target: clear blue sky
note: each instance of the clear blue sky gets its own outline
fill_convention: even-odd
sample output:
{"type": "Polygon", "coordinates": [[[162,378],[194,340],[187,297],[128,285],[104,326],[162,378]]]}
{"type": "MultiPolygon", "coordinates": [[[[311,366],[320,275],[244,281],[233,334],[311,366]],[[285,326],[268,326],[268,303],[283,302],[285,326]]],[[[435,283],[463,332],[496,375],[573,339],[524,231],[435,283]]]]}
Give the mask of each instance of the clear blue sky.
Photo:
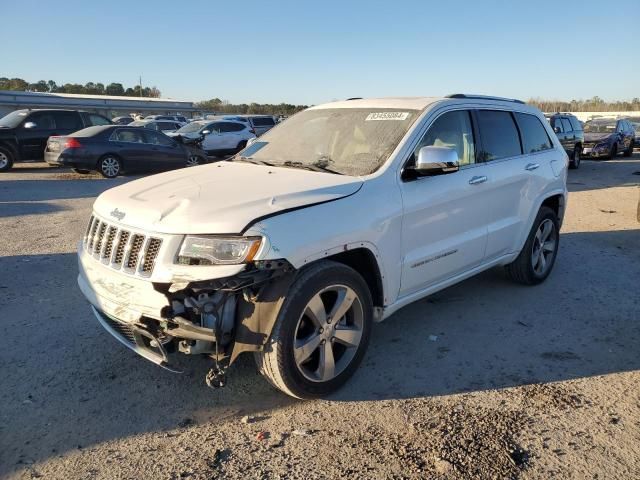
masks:
{"type": "Polygon", "coordinates": [[[439,95],[455,92],[470,92],[523,98],[576,99],[597,95],[607,100],[640,97],[640,0],[593,1],[549,0],[516,1],[348,1],[209,0],[205,1],[59,0],[55,2],[0,0],[0,76],[19,77],[29,81],[53,79],[58,83],[119,82],[131,87],[142,74],[144,86],[157,86],[165,97],[194,100],[217,97],[234,102],[281,102],[314,104],[352,96],[439,95]]]}

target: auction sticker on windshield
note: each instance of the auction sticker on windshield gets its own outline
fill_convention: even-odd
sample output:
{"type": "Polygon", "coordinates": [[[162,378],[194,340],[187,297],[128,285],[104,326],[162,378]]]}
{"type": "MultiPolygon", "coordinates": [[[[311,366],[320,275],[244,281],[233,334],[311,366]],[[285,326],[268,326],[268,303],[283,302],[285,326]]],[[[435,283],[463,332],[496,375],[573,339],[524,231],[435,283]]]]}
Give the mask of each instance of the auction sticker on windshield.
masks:
{"type": "Polygon", "coordinates": [[[402,121],[407,119],[409,114],[408,112],[375,112],[370,114],[366,117],[365,121],[370,121],[391,120],[397,120],[402,121]]]}

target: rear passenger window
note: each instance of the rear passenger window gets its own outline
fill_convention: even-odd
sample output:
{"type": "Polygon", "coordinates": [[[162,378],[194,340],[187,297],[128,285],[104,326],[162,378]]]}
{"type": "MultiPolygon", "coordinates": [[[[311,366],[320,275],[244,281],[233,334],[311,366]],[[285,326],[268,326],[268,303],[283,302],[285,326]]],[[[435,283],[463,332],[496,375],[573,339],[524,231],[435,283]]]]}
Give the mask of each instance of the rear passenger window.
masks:
{"type": "Polygon", "coordinates": [[[130,143],[145,143],[143,136],[143,130],[118,130],[112,135],[111,140],[130,143]]]}
{"type": "Polygon", "coordinates": [[[544,127],[540,121],[536,116],[522,113],[515,113],[522,138],[523,148],[525,154],[547,150],[552,148],[552,145],[548,135],[544,127]]]}
{"type": "Polygon", "coordinates": [[[256,117],[251,119],[254,126],[273,126],[275,123],[273,119],[274,118],[266,117],[256,117]]]}
{"type": "Polygon", "coordinates": [[[448,147],[453,149],[457,152],[459,164],[464,165],[475,163],[475,150],[473,134],[469,112],[465,110],[446,112],[436,119],[419,143],[414,153],[413,164],[420,148],[427,146],[435,146],[448,147]]]}
{"type": "Polygon", "coordinates": [[[68,130],[75,131],[82,129],[83,125],[80,117],[78,113],[74,112],[54,112],[54,116],[56,124],[56,128],[68,130]]]}
{"type": "Polygon", "coordinates": [[[573,128],[569,120],[565,118],[562,118],[561,120],[563,127],[564,132],[570,132],[574,129],[573,128]]]}
{"type": "Polygon", "coordinates": [[[481,153],[481,159],[486,162],[514,156],[521,154],[521,147],[517,128],[510,113],[503,111],[479,110],[477,113],[478,125],[482,139],[483,150],[481,153]]]}
{"type": "Polygon", "coordinates": [[[107,125],[112,123],[107,119],[99,115],[91,114],[88,115],[88,116],[90,124],[94,126],[101,125],[107,125]]]}

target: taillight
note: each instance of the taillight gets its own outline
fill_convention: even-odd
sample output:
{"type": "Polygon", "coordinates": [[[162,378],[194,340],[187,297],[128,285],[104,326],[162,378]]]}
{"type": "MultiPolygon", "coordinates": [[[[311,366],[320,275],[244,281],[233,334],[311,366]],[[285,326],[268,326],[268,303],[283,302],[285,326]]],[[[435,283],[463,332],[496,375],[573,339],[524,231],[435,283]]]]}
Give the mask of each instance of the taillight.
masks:
{"type": "Polygon", "coordinates": [[[72,138],[67,139],[64,144],[64,148],[72,149],[73,148],[80,148],[83,146],[82,145],[77,139],[72,137],[72,138]]]}

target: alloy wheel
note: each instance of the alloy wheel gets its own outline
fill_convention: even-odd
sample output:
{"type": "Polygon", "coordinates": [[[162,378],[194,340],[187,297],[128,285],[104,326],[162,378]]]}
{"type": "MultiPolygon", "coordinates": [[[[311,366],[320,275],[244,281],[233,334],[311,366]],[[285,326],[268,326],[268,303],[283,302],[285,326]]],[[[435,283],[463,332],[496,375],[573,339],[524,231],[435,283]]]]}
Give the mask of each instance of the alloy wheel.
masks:
{"type": "Polygon", "coordinates": [[[111,178],[117,176],[120,170],[120,166],[119,162],[116,158],[112,157],[105,157],[101,162],[101,170],[104,175],[111,178]]]}
{"type": "Polygon", "coordinates": [[[534,238],[532,249],[531,260],[533,269],[536,274],[541,276],[545,274],[547,270],[551,266],[554,254],[557,247],[557,242],[555,232],[555,226],[552,220],[547,218],[539,225],[534,238]]]}
{"type": "Polygon", "coordinates": [[[200,165],[200,158],[196,155],[191,155],[190,157],[189,155],[187,162],[187,166],[195,166],[200,165]]]}
{"type": "Polygon", "coordinates": [[[2,152],[0,152],[0,170],[7,167],[9,160],[7,156],[2,152]]]}
{"type": "Polygon", "coordinates": [[[296,326],[293,349],[295,364],[302,375],[307,379],[314,382],[327,382],[336,377],[346,369],[355,356],[362,337],[364,322],[364,314],[362,304],[355,291],[344,285],[333,285],[324,288],[309,300],[296,326]]]}

